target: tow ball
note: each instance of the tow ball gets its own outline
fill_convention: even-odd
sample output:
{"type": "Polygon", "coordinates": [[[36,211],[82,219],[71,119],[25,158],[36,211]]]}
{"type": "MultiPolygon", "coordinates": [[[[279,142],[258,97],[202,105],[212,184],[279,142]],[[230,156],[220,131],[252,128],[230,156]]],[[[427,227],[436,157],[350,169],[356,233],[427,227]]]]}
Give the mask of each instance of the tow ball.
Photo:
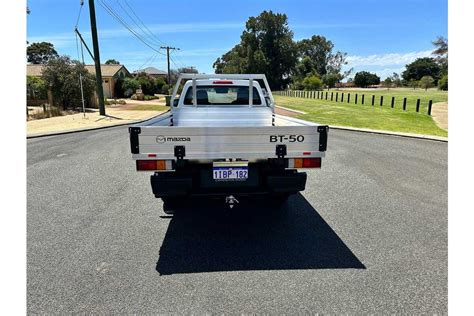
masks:
{"type": "Polygon", "coordinates": [[[235,206],[234,205],[239,203],[239,201],[232,195],[230,195],[225,198],[225,201],[231,209],[235,206]]]}

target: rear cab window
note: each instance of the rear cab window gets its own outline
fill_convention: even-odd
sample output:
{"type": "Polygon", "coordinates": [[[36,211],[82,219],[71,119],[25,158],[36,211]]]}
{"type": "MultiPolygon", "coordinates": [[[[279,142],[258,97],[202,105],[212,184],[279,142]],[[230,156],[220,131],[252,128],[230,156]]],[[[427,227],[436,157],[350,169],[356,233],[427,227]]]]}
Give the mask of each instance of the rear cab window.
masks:
{"type": "MultiPolygon", "coordinates": [[[[223,85],[215,86],[217,85],[198,85],[196,88],[197,105],[230,105],[228,106],[237,105],[249,105],[249,86],[223,85]]],[[[184,100],[184,105],[193,105],[193,92],[192,86],[189,86],[186,92],[184,100]]],[[[257,88],[253,86],[253,105],[260,106],[263,104],[257,88]]]]}

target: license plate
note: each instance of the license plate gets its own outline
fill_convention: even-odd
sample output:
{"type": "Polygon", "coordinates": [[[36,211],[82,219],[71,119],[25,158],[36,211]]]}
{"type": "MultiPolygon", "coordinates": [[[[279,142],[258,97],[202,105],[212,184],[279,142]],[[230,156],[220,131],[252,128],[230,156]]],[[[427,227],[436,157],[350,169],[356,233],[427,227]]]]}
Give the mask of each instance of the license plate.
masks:
{"type": "Polygon", "coordinates": [[[246,167],[213,167],[213,179],[219,181],[245,181],[248,177],[248,168],[246,167]]]}

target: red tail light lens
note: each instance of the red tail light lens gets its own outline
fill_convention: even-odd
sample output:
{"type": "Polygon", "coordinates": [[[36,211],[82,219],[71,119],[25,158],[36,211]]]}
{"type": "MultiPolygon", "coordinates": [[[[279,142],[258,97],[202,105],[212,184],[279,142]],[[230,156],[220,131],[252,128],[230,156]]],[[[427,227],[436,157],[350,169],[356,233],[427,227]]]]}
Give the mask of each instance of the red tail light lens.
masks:
{"type": "Polygon", "coordinates": [[[156,160],[137,160],[137,170],[141,171],[144,170],[156,170],[156,160]]]}
{"type": "Polygon", "coordinates": [[[167,160],[138,160],[136,161],[137,171],[159,170],[167,170],[166,161],[167,160]]]}
{"type": "Polygon", "coordinates": [[[319,157],[317,158],[303,158],[302,161],[303,159],[302,167],[305,168],[321,168],[321,158],[319,157]]]}

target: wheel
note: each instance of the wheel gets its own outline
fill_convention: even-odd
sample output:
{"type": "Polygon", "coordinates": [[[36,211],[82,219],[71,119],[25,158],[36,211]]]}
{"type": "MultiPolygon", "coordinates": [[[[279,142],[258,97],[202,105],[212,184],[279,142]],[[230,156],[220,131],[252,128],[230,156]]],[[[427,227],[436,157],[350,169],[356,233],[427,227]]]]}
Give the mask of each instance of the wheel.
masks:
{"type": "Polygon", "coordinates": [[[274,204],[276,206],[280,207],[284,205],[287,201],[291,194],[285,193],[281,193],[279,194],[272,194],[270,197],[270,203],[274,204]]]}
{"type": "Polygon", "coordinates": [[[168,198],[170,197],[164,198],[165,197],[162,198],[163,202],[163,210],[166,214],[170,215],[175,214],[179,207],[179,199],[177,198],[168,198]]]}

